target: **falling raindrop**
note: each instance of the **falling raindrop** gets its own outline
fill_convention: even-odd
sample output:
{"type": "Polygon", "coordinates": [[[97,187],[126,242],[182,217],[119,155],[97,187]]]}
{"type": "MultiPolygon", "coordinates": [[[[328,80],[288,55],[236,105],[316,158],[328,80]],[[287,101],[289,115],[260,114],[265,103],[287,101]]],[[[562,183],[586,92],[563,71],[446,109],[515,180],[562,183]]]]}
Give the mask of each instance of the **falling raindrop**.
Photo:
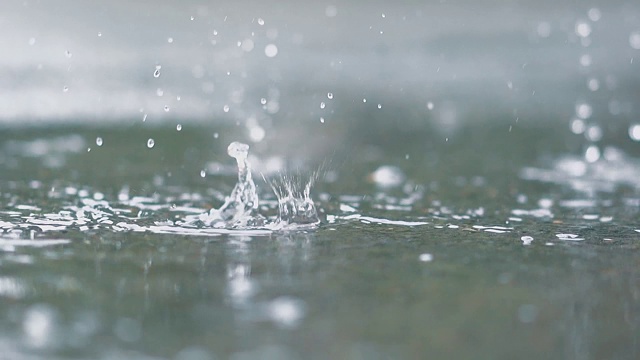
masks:
{"type": "Polygon", "coordinates": [[[223,111],[226,113],[229,112],[230,108],[228,105],[224,105],[223,107],[223,111]]]}
{"type": "Polygon", "coordinates": [[[68,92],[69,89],[68,86],[64,86],[63,88],[63,92],[68,92]]]}
{"type": "Polygon", "coordinates": [[[149,138],[147,142],[147,147],[150,149],[154,147],[155,145],[155,141],[153,140],[155,139],[149,138]]]}
{"type": "Polygon", "coordinates": [[[181,124],[177,124],[176,126],[176,130],[179,131],[183,130],[182,129],[182,125],[181,124]]]}
{"type": "Polygon", "coordinates": [[[153,74],[154,77],[157,78],[160,76],[161,65],[156,65],[155,70],[153,74]]]}
{"type": "Polygon", "coordinates": [[[164,106],[164,111],[167,112],[171,111],[170,110],[170,107],[167,105],[164,106]]]}
{"type": "Polygon", "coordinates": [[[268,44],[265,48],[265,54],[266,56],[271,58],[275,57],[278,53],[278,49],[276,45],[274,44],[268,44]]]}
{"type": "Polygon", "coordinates": [[[588,16],[591,21],[596,22],[600,20],[602,14],[600,10],[597,8],[591,8],[588,12],[588,16]]]}
{"type": "Polygon", "coordinates": [[[636,32],[632,32],[629,37],[629,42],[630,46],[634,49],[640,50],[640,31],[634,31],[636,32]]]}
{"type": "Polygon", "coordinates": [[[320,121],[321,123],[325,123],[325,119],[322,117],[320,117],[320,121]]]}
{"type": "Polygon", "coordinates": [[[640,141],[640,124],[634,124],[630,126],[628,132],[631,139],[635,141],[640,141]]]}
{"type": "Polygon", "coordinates": [[[383,105],[379,104],[377,105],[378,109],[381,109],[383,107],[381,106],[383,105]]]}
{"type": "Polygon", "coordinates": [[[96,140],[96,145],[100,147],[101,146],[103,145],[103,139],[101,137],[97,137],[96,140]]]}
{"type": "Polygon", "coordinates": [[[593,112],[593,110],[590,104],[586,103],[580,103],[578,104],[577,104],[575,109],[576,115],[582,119],[587,119],[591,117],[593,112]]]}
{"type": "Polygon", "coordinates": [[[328,94],[327,92],[327,98],[329,99],[333,99],[333,93],[329,92],[328,94]]]}
{"type": "Polygon", "coordinates": [[[578,21],[575,26],[575,33],[579,36],[584,38],[588,37],[591,33],[592,30],[590,25],[586,22],[582,21],[578,21]]]}
{"type": "Polygon", "coordinates": [[[322,102],[320,104],[320,108],[323,109],[324,109],[326,105],[324,104],[326,103],[322,102]]]}
{"type": "Polygon", "coordinates": [[[68,50],[65,51],[65,55],[67,58],[71,58],[72,57],[72,53],[68,50]]]}
{"type": "Polygon", "coordinates": [[[597,161],[600,157],[600,151],[598,147],[594,145],[590,145],[587,149],[585,153],[585,158],[588,162],[592,163],[597,161]]]}
{"type": "Polygon", "coordinates": [[[429,102],[427,103],[427,107],[429,110],[433,110],[434,106],[433,102],[429,102]]]}
{"type": "Polygon", "coordinates": [[[571,123],[571,131],[575,134],[580,134],[584,133],[586,126],[585,127],[585,122],[581,119],[574,119],[571,123]]]}
{"type": "Polygon", "coordinates": [[[260,101],[261,104],[264,105],[267,103],[267,99],[265,98],[261,98],[260,101]]]}
{"type": "Polygon", "coordinates": [[[536,30],[538,35],[543,38],[546,38],[550,36],[551,32],[551,27],[550,23],[546,22],[542,22],[540,23],[539,23],[536,30]]]}
{"type": "Polygon", "coordinates": [[[325,8],[325,15],[328,17],[335,17],[337,14],[337,7],[333,5],[330,5],[325,8]]]}
{"type": "Polygon", "coordinates": [[[204,178],[205,176],[206,178],[206,172],[205,170],[201,170],[200,173],[200,177],[204,178]]]}

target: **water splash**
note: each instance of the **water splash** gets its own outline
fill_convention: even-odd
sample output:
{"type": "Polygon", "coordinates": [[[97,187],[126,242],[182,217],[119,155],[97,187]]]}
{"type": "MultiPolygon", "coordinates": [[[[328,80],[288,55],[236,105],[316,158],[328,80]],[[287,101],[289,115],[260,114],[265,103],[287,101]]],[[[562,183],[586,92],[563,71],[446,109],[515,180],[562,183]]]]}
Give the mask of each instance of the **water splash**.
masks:
{"type": "Polygon", "coordinates": [[[260,226],[264,224],[265,220],[263,216],[258,213],[259,200],[256,189],[256,186],[252,178],[251,168],[248,159],[249,145],[238,142],[234,142],[229,145],[227,151],[230,156],[236,159],[238,168],[238,180],[231,193],[226,199],[224,204],[218,209],[213,209],[207,214],[200,215],[200,220],[204,222],[206,226],[221,227],[225,227],[229,226],[239,228],[260,226]]]}
{"type": "Polygon", "coordinates": [[[276,180],[269,181],[265,179],[270,185],[276,195],[278,204],[278,216],[276,222],[272,225],[278,228],[291,227],[313,227],[320,223],[320,221],[316,207],[310,195],[311,189],[318,176],[316,172],[306,182],[302,182],[300,178],[286,175],[282,175],[276,180]]]}

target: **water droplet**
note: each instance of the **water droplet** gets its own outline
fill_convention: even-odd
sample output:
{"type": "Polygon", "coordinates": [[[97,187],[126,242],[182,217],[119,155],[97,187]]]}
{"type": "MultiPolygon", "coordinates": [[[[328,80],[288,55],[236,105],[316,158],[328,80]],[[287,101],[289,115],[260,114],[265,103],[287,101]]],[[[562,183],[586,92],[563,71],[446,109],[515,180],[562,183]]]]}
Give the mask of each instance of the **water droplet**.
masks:
{"type": "Polygon", "coordinates": [[[68,92],[69,88],[66,86],[63,87],[63,92],[68,92]]]}
{"type": "Polygon", "coordinates": [[[159,88],[157,88],[156,93],[156,94],[158,97],[162,97],[164,93],[163,89],[159,88]]]}
{"type": "Polygon", "coordinates": [[[170,107],[167,105],[164,106],[164,111],[167,112],[171,111],[170,110],[170,107]]]}
{"type": "Polygon", "coordinates": [[[179,101],[181,101],[181,96],[177,95],[179,96],[176,96],[176,100],[179,101]]]}
{"type": "Polygon", "coordinates": [[[383,107],[381,106],[383,105],[379,104],[377,105],[378,109],[381,109],[383,107]]]}
{"type": "Polygon", "coordinates": [[[636,32],[632,32],[629,37],[629,42],[630,46],[634,49],[640,50],[640,31],[634,31],[636,32]]]}
{"type": "Polygon", "coordinates": [[[268,44],[265,48],[265,54],[266,56],[271,58],[276,56],[278,53],[278,49],[276,45],[274,44],[268,44]]]}
{"type": "Polygon", "coordinates": [[[630,126],[628,132],[631,139],[635,141],[640,141],[640,124],[634,124],[630,126]]]}
{"type": "Polygon", "coordinates": [[[518,318],[521,322],[527,324],[527,323],[531,323],[535,321],[537,317],[539,312],[538,308],[534,305],[530,304],[526,304],[519,307],[517,312],[518,318]]]}
{"type": "Polygon", "coordinates": [[[218,134],[217,132],[213,134],[213,137],[216,139],[220,138],[219,137],[219,132],[218,134]]]}
{"type": "Polygon", "coordinates": [[[584,133],[586,127],[585,122],[581,119],[573,119],[571,123],[571,131],[575,134],[580,134],[584,133]]]}
{"type": "Polygon", "coordinates": [[[387,165],[381,166],[375,171],[370,175],[370,179],[377,185],[384,188],[395,187],[401,185],[405,180],[405,176],[403,172],[398,167],[387,165]]]}
{"type": "Polygon", "coordinates": [[[225,113],[229,112],[230,109],[228,105],[224,105],[223,108],[223,110],[225,113]]]}
{"type": "Polygon", "coordinates": [[[598,79],[592,78],[590,80],[589,78],[587,85],[590,91],[596,91],[599,89],[600,85],[598,79]]]}
{"type": "Polygon", "coordinates": [[[96,145],[98,146],[102,146],[103,144],[103,139],[101,137],[97,137],[96,140],[96,145]]]}
{"type": "Polygon", "coordinates": [[[591,125],[588,129],[585,135],[588,140],[595,142],[601,140],[602,136],[603,136],[602,131],[600,127],[596,125],[591,125]]]}
{"type": "Polygon", "coordinates": [[[267,99],[265,98],[261,98],[260,101],[261,104],[264,105],[267,103],[267,99]]]}
{"type": "Polygon", "coordinates": [[[142,121],[145,122],[148,116],[149,115],[145,113],[143,116],[142,121]]]}
{"type": "Polygon", "coordinates": [[[330,5],[325,8],[325,15],[328,17],[335,17],[337,14],[337,7],[333,5],[330,5]]]}
{"type": "Polygon", "coordinates": [[[293,328],[297,326],[301,319],[305,316],[306,310],[306,304],[301,300],[288,297],[280,297],[270,301],[268,308],[268,314],[271,320],[278,326],[286,328],[293,328]]]}
{"type": "Polygon", "coordinates": [[[593,110],[590,104],[586,103],[578,103],[575,108],[575,111],[577,116],[582,119],[587,119],[591,117],[593,112],[593,110]]]}
{"type": "Polygon", "coordinates": [[[428,253],[423,253],[419,255],[419,260],[423,262],[429,262],[433,261],[434,258],[432,254],[428,253]]]}
{"type": "Polygon", "coordinates": [[[249,39],[246,39],[242,41],[241,46],[242,50],[248,52],[252,51],[254,47],[254,43],[253,40],[249,39]]]}
{"type": "Polygon", "coordinates": [[[156,65],[155,70],[153,74],[154,77],[157,78],[160,76],[161,65],[156,65]]]}
{"type": "Polygon", "coordinates": [[[600,20],[602,14],[600,10],[597,8],[591,8],[588,12],[588,16],[591,21],[596,22],[600,20]]]}
{"type": "Polygon", "coordinates": [[[98,32],[97,35],[98,37],[102,37],[102,32],[98,32]]]}
{"type": "Polygon", "coordinates": [[[321,123],[325,123],[325,119],[322,117],[320,117],[320,121],[321,123]]]}
{"type": "Polygon", "coordinates": [[[586,54],[585,54],[581,56],[579,61],[582,66],[587,67],[591,65],[592,63],[592,59],[590,55],[586,54]]]}
{"type": "Polygon", "coordinates": [[[170,36],[167,40],[168,43],[173,43],[174,41],[175,40],[171,37],[170,36]]]}
{"type": "Polygon", "coordinates": [[[579,36],[584,38],[589,36],[590,35],[592,30],[590,24],[586,22],[582,21],[578,21],[575,25],[575,33],[579,36]]]}
{"type": "Polygon", "coordinates": [[[258,18],[257,21],[260,26],[263,26],[265,23],[264,19],[260,18],[258,18]]]}
{"type": "Polygon", "coordinates": [[[367,101],[367,99],[365,98],[363,98],[363,103],[366,103],[367,101]]]}
{"type": "Polygon", "coordinates": [[[71,58],[72,57],[72,53],[68,50],[66,52],[65,50],[65,55],[67,58],[71,58]]]}
{"type": "Polygon", "coordinates": [[[590,145],[587,149],[585,153],[585,158],[588,162],[592,163],[598,161],[600,157],[600,151],[598,147],[594,145],[590,145]]]}
{"type": "Polygon", "coordinates": [[[522,235],[521,240],[523,243],[523,245],[530,245],[534,239],[533,237],[529,236],[523,236],[522,235]]]}
{"type": "Polygon", "coordinates": [[[320,108],[323,109],[324,109],[326,105],[324,104],[326,103],[322,102],[320,104],[320,108]]]}
{"type": "Polygon", "coordinates": [[[193,21],[195,20],[195,17],[194,16],[190,16],[190,20],[193,21]]]}
{"type": "Polygon", "coordinates": [[[328,94],[327,92],[327,98],[329,99],[333,99],[333,93],[329,92],[328,94]]]}
{"type": "Polygon", "coordinates": [[[28,40],[28,44],[32,46],[36,43],[36,38],[32,37],[28,40]]]}
{"type": "Polygon", "coordinates": [[[550,23],[546,22],[542,22],[540,23],[539,23],[536,30],[538,35],[543,38],[546,38],[550,36],[551,32],[551,27],[550,23]]]}
{"type": "Polygon", "coordinates": [[[429,102],[427,103],[427,107],[429,110],[433,110],[434,106],[433,102],[429,102]]]}
{"type": "Polygon", "coordinates": [[[206,172],[205,170],[201,170],[200,173],[200,177],[205,178],[206,176],[206,172]]]}
{"type": "Polygon", "coordinates": [[[176,130],[179,131],[183,130],[182,129],[182,125],[181,124],[177,124],[176,126],[176,130]]]}
{"type": "Polygon", "coordinates": [[[147,147],[150,149],[154,147],[155,145],[155,141],[153,140],[155,139],[149,138],[147,142],[147,147]]]}

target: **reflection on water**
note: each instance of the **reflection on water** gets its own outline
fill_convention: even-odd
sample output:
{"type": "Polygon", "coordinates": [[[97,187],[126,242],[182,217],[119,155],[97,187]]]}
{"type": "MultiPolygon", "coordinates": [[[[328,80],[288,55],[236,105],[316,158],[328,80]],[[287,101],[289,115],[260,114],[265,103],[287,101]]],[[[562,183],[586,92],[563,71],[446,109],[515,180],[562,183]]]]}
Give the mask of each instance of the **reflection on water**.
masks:
{"type": "Polygon", "coordinates": [[[54,3],[25,1],[0,4],[0,42],[12,55],[0,58],[3,95],[0,102],[0,355],[13,359],[387,359],[457,358],[504,359],[634,359],[640,356],[639,212],[640,208],[640,113],[637,106],[640,29],[638,6],[622,0],[591,6],[550,1],[398,3],[283,4],[256,2],[206,4],[197,0],[97,4],[68,0],[54,3]]]}

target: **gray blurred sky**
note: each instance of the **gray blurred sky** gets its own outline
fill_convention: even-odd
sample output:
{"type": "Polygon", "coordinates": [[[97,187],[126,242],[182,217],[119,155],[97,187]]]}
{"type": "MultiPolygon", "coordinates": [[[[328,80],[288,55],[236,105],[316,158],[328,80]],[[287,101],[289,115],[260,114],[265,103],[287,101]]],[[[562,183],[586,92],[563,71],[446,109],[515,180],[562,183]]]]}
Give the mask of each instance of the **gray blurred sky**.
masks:
{"type": "MultiPolygon", "coordinates": [[[[141,119],[145,113],[152,122],[178,118],[199,121],[215,118],[242,119],[253,116],[273,116],[285,110],[299,117],[321,115],[320,102],[332,91],[335,101],[352,102],[368,98],[377,103],[425,104],[430,101],[461,103],[459,99],[468,99],[468,103],[512,107],[545,104],[573,103],[589,91],[583,86],[591,76],[612,89],[639,89],[640,51],[630,45],[630,35],[640,30],[640,4],[622,1],[581,2],[480,0],[419,2],[347,1],[323,2],[274,1],[163,1],[3,0],[0,6],[0,92],[0,123],[102,122],[141,119]],[[591,32],[583,40],[576,26],[584,21],[591,32]],[[268,58],[264,48],[270,44],[277,46],[277,55],[268,58]],[[582,55],[590,56],[590,66],[579,65],[582,55]],[[595,7],[601,15],[596,19],[589,10],[595,7]],[[152,76],[157,66],[161,66],[159,78],[152,76]]],[[[620,90],[622,99],[634,95],[620,90]]]]}

